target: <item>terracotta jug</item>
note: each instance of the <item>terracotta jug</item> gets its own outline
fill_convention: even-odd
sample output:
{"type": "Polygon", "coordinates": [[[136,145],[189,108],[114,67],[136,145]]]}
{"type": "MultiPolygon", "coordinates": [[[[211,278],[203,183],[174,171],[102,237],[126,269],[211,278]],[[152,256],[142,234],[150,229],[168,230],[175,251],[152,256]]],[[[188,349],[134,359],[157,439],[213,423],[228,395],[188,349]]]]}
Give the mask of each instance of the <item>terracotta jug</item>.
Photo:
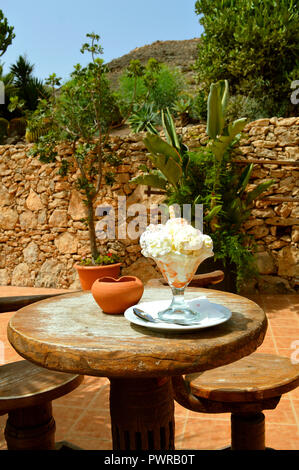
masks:
{"type": "Polygon", "coordinates": [[[98,305],[100,306],[104,313],[113,314],[121,314],[129,307],[138,303],[143,294],[144,288],[142,281],[136,277],[132,276],[124,276],[117,279],[110,277],[104,277],[97,280],[93,283],[91,290],[93,296],[98,305]]]}

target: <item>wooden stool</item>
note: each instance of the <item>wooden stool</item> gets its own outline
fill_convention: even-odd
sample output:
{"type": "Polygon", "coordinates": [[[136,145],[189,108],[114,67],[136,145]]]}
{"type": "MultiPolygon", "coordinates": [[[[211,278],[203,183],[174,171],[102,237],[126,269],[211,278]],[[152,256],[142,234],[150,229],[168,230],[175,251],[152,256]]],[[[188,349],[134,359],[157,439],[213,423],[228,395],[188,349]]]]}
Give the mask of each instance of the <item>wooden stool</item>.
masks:
{"type": "Polygon", "coordinates": [[[206,413],[231,413],[231,450],[265,450],[265,418],[262,411],[268,409],[275,409],[280,400],[281,395],[295,389],[299,384],[299,364],[292,364],[288,358],[269,354],[255,353],[236,362],[201,373],[191,374],[183,378],[182,376],[173,378],[174,399],[183,406],[191,410],[206,413]]]}
{"type": "Polygon", "coordinates": [[[37,366],[25,360],[9,363],[0,367],[0,415],[8,414],[5,430],[5,436],[8,450],[55,450],[55,422],[52,413],[52,400],[56,399],[70,392],[79,386],[83,380],[84,376],[52,371],[37,366]]]}

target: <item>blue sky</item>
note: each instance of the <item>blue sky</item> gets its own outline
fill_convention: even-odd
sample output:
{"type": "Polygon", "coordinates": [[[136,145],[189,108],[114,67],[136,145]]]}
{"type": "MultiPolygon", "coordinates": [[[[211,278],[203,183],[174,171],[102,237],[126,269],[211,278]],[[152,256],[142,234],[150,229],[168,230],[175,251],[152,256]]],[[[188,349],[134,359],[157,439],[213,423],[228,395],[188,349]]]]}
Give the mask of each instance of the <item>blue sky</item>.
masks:
{"type": "Polygon", "coordinates": [[[190,39],[201,36],[202,30],[198,17],[195,13],[195,0],[59,0],[52,0],[48,2],[44,0],[2,0],[0,7],[11,25],[15,27],[16,37],[0,60],[4,63],[4,71],[8,71],[10,65],[15,62],[19,55],[26,54],[29,61],[35,64],[34,74],[39,78],[44,79],[54,72],[63,79],[67,79],[75,64],[79,62],[84,65],[87,61],[87,55],[80,54],[80,48],[85,39],[86,32],[95,32],[101,36],[101,43],[104,49],[103,59],[108,62],[129,52],[135,48],[151,43],[157,40],[177,40],[190,39]]]}

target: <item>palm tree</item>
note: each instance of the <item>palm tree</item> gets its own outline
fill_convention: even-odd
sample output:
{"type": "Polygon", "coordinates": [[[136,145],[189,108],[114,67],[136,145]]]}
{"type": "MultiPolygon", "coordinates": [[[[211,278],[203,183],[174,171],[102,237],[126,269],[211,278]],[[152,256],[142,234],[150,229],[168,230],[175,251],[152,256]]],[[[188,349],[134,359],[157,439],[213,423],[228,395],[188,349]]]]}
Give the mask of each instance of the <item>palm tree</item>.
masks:
{"type": "Polygon", "coordinates": [[[10,66],[10,71],[13,75],[14,79],[14,83],[18,90],[17,93],[20,99],[24,100],[26,108],[31,111],[33,111],[37,108],[38,102],[40,98],[44,98],[50,96],[42,81],[37,78],[33,76],[34,64],[32,64],[27,60],[26,56],[22,56],[20,55],[16,63],[10,66]]]}
{"type": "Polygon", "coordinates": [[[7,105],[8,105],[10,101],[10,97],[16,94],[17,89],[15,84],[14,83],[14,77],[12,73],[4,74],[4,71],[3,64],[0,63],[0,81],[3,83],[5,91],[5,104],[0,106],[0,116],[10,120],[12,116],[13,117],[9,111],[8,112],[7,105]]]}
{"type": "Polygon", "coordinates": [[[32,73],[34,69],[34,64],[30,64],[30,63],[26,58],[26,57],[20,55],[16,63],[10,66],[10,72],[13,74],[16,86],[21,87],[25,85],[32,77],[32,73]]]}

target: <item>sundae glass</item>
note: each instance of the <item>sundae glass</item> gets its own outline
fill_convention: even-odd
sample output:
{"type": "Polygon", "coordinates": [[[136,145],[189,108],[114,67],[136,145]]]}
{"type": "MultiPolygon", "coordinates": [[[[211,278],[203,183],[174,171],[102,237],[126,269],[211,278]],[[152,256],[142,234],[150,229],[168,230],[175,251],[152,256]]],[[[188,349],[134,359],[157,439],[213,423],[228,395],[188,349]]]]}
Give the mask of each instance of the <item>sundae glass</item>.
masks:
{"type": "Polygon", "coordinates": [[[213,243],[211,238],[189,224],[185,219],[172,217],[165,224],[149,225],[140,237],[141,252],[145,257],[149,257],[155,260],[164,278],[172,289],[173,298],[169,308],[158,313],[158,316],[162,321],[173,322],[174,320],[192,322],[197,322],[202,319],[200,313],[192,310],[184,299],[184,292],[185,288],[191,281],[199,265],[207,258],[213,256],[213,243]]]}

